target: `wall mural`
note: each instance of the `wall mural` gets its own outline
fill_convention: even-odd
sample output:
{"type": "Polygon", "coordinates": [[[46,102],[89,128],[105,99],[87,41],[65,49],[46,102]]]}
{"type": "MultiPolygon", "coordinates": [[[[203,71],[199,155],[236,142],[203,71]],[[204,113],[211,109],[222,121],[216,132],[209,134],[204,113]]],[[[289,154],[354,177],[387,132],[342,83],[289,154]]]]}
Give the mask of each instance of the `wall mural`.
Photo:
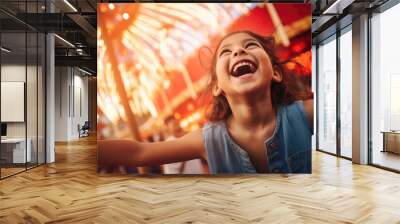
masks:
{"type": "Polygon", "coordinates": [[[258,3],[228,3],[224,4],[206,3],[98,3],[98,51],[98,122],[99,172],[178,174],[261,173],[311,173],[312,102],[311,81],[311,8],[310,4],[258,3]]]}

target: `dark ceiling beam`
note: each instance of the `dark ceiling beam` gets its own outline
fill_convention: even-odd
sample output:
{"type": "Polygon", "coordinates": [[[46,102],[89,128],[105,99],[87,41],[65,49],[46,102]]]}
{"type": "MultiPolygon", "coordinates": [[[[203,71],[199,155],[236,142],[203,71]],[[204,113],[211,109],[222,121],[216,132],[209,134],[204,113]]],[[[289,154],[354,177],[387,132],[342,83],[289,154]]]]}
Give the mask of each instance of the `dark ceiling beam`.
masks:
{"type": "Polygon", "coordinates": [[[79,31],[83,29],[78,25],[71,19],[67,15],[69,14],[57,13],[20,13],[16,15],[17,18],[30,26],[35,28],[43,32],[54,32],[75,31],[79,31]]]}
{"type": "Polygon", "coordinates": [[[96,31],[95,27],[94,27],[90,24],[86,18],[79,14],[68,14],[68,17],[72,20],[78,25],[91,37],[95,39],[96,39],[96,35],[97,31],[96,31]]]}
{"type": "Polygon", "coordinates": [[[55,56],[55,65],[58,66],[75,66],[88,67],[93,69],[91,70],[96,70],[92,68],[95,67],[96,67],[97,63],[96,62],[96,57],[90,56],[55,56]]]}
{"type": "Polygon", "coordinates": [[[73,37],[68,39],[69,41],[73,40],[82,43],[86,43],[83,45],[96,46],[96,34],[97,32],[95,28],[96,24],[95,20],[96,14],[92,13],[87,13],[83,16],[79,13],[20,13],[16,15],[10,15],[6,18],[0,19],[0,23],[2,24],[2,31],[6,32],[9,31],[11,32],[21,30],[25,30],[26,26],[30,27],[31,29],[36,30],[40,32],[45,32],[66,33],[66,37],[73,37]],[[86,35],[78,35],[81,33],[86,35]]]}
{"type": "Polygon", "coordinates": [[[56,46],[55,49],[56,56],[74,56],[74,55],[79,56],[84,56],[97,57],[97,48],[87,47],[78,48],[82,50],[82,55],[79,55],[77,52],[77,48],[71,48],[65,47],[56,46]],[[72,55],[71,54],[72,52],[72,55]]]}
{"type": "Polygon", "coordinates": [[[312,23],[312,33],[315,33],[328,27],[331,25],[332,25],[333,19],[334,21],[335,16],[321,16],[316,18],[318,19],[312,23]],[[331,23],[328,23],[329,22],[331,23]]]}
{"type": "Polygon", "coordinates": [[[96,6],[95,6],[88,0],[86,0],[87,4],[91,7],[94,12],[98,11],[96,10],[96,6]]]}
{"type": "MultiPolygon", "coordinates": [[[[6,15],[7,20],[13,20],[15,25],[16,22],[17,24],[26,26],[26,27],[31,29],[35,29],[35,27],[33,27],[28,23],[26,23],[26,17],[21,18],[17,15],[15,15],[7,10],[3,8],[0,7],[0,12],[6,15]]],[[[4,28],[2,25],[2,30],[4,30],[4,28]]],[[[0,21],[1,22],[2,18],[0,21]]]]}
{"type": "Polygon", "coordinates": [[[23,27],[28,26],[29,28],[38,30],[44,32],[53,32],[76,31],[84,31],[91,35],[91,37],[96,37],[96,30],[94,26],[96,25],[95,18],[96,15],[92,13],[86,13],[83,15],[76,13],[19,13],[15,15],[8,13],[10,12],[5,11],[0,8],[0,11],[8,15],[9,16],[5,18],[1,18],[0,21],[2,24],[2,30],[14,30],[18,27],[23,27]]]}

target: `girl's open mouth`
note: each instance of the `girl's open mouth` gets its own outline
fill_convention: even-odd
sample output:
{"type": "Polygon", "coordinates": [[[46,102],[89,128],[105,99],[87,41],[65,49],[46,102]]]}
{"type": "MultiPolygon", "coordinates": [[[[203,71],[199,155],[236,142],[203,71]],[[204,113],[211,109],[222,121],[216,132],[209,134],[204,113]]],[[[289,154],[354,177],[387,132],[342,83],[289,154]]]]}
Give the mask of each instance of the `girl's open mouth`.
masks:
{"type": "Polygon", "coordinates": [[[236,62],[232,69],[231,74],[231,75],[235,77],[239,77],[246,74],[253,73],[257,70],[257,65],[253,62],[249,60],[242,60],[237,62],[236,62]]]}

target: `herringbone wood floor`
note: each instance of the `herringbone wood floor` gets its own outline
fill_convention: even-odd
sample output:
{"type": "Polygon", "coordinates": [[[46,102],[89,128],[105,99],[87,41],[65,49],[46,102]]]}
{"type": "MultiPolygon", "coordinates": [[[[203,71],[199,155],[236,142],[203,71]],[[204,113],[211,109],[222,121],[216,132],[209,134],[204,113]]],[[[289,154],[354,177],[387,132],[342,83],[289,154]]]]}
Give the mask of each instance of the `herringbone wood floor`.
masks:
{"type": "Polygon", "coordinates": [[[246,176],[226,176],[156,177],[152,176],[142,177],[125,176],[112,174],[99,176],[96,172],[96,156],[95,139],[87,138],[68,144],[58,144],[56,148],[56,163],[40,167],[7,179],[0,181],[0,223],[173,223],[382,223],[400,223],[400,175],[368,166],[352,165],[350,161],[336,158],[316,151],[313,155],[313,175],[278,175],[246,176]]]}

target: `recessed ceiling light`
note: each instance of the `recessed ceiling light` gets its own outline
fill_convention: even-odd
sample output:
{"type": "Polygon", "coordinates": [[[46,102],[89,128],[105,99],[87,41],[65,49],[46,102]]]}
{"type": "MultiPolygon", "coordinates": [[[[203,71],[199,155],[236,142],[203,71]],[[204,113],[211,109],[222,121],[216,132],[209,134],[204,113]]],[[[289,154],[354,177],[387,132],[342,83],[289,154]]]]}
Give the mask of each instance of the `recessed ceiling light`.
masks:
{"type": "Polygon", "coordinates": [[[6,48],[2,47],[0,48],[2,52],[3,51],[7,53],[10,53],[12,51],[6,48]]]}
{"type": "Polygon", "coordinates": [[[93,74],[89,72],[78,67],[78,71],[79,70],[84,73],[88,75],[92,75],[93,74]]]}
{"type": "Polygon", "coordinates": [[[69,2],[67,1],[69,0],[64,0],[64,1],[73,11],[78,12],[78,10],[69,2]]]}
{"type": "Polygon", "coordinates": [[[327,14],[342,14],[344,9],[354,2],[356,0],[337,0],[333,2],[328,8],[324,10],[322,14],[326,15],[327,14]]]}
{"type": "Polygon", "coordinates": [[[75,48],[75,45],[74,45],[70,42],[60,36],[56,34],[53,35],[68,45],[74,48],[75,48]]]}

